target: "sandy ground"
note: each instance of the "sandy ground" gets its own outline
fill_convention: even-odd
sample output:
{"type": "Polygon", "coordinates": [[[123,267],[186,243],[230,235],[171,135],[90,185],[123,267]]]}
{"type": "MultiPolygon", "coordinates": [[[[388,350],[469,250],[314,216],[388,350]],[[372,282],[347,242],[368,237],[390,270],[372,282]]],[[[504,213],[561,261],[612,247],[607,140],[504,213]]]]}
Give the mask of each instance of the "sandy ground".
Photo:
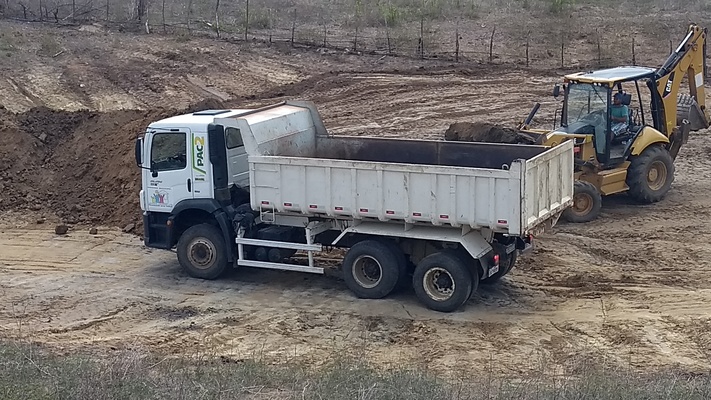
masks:
{"type": "Polygon", "coordinates": [[[475,372],[520,373],[544,368],[569,372],[579,358],[587,356],[642,370],[673,366],[696,372],[708,371],[711,354],[711,277],[711,257],[703,251],[711,236],[711,222],[706,221],[711,170],[705,163],[711,143],[706,132],[694,136],[680,157],[674,189],[666,200],[653,206],[634,206],[623,196],[607,199],[601,220],[584,225],[560,224],[552,233],[540,238],[535,253],[522,259],[516,271],[497,286],[485,288],[459,313],[441,314],[423,308],[410,291],[379,301],[357,300],[338,278],[243,268],[218,281],[191,280],[178,266],[174,253],[144,248],[139,238],[105,227],[93,236],[83,227],[75,227],[66,237],[53,234],[51,221],[38,225],[26,217],[25,224],[7,215],[0,231],[0,259],[2,306],[0,310],[0,328],[3,336],[25,336],[66,349],[98,345],[116,348],[128,345],[141,345],[174,354],[214,353],[238,359],[256,357],[274,362],[293,360],[317,364],[327,360],[335,351],[364,356],[381,365],[420,364],[445,372],[460,373],[475,372]]]}
{"type": "MultiPolygon", "coordinates": [[[[487,373],[508,374],[531,371],[574,372],[577,360],[587,357],[641,370],[671,367],[706,373],[711,367],[711,256],[704,251],[711,239],[709,220],[711,131],[695,133],[677,160],[676,180],[667,199],[652,206],[635,206],[623,196],[605,199],[602,218],[586,225],[560,225],[538,240],[536,252],[521,259],[516,270],[495,287],[483,288],[462,311],[444,315],[423,308],[409,291],[378,301],[357,300],[337,277],[241,268],[219,282],[190,279],[179,267],[174,253],[143,248],[140,238],[106,226],[96,235],[88,234],[88,226],[77,225],[65,236],[55,235],[53,215],[43,224],[34,223],[39,212],[6,210],[0,220],[0,336],[30,338],[70,352],[77,348],[102,349],[140,346],[176,355],[213,353],[236,359],[248,358],[316,364],[329,360],[335,353],[361,355],[382,366],[418,365],[453,374],[487,373]]],[[[177,108],[213,90],[212,97],[262,104],[295,97],[316,101],[330,130],[338,134],[441,138],[449,124],[459,121],[487,121],[511,125],[524,118],[535,101],[543,102],[538,121],[550,124],[556,106],[549,93],[559,71],[534,73],[502,67],[451,67],[426,63],[408,71],[365,59],[349,65],[346,60],[305,53],[287,58],[272,51],[236,48],[197,40],[186,44],[165,43],[155,38],[123,43],[137,51],[125,53],[120,46],[103,59],[95,57],[100,46],[118,43],[115,37],[87,38],[86,33],[74,32],[61,36],[62,57],[44,59],[30,58],[26,65],[0,63],[0,69],[15,73],[0,83],[0,103],[16,113],[38,105],[64,109],[89,108],[97,110],[150,107],[164,100],[177,108]],[[149,68],[128,67],[106,72],[101,62],[136,61],[141,54],[149,68]],[[198,79],[190,78],[219,59],[225,61],[198,79]],[[164,61],[184,55],[172,65],[164,61]]],[[[132,142],[127,140],[111,150],[122,155],[131,169],[132,142]]],[[[89,119],[77,132],[101,133],[89,119]]],[[[321,260],[335,266],[333,255],[321,260]]],[[[111,115],[101,115],[101,127],[111,115]]],[[[137,196],[128,189],[120,196],[137,196]]],[[[72,138],[81,144],[81,134],[72,138]]]]}

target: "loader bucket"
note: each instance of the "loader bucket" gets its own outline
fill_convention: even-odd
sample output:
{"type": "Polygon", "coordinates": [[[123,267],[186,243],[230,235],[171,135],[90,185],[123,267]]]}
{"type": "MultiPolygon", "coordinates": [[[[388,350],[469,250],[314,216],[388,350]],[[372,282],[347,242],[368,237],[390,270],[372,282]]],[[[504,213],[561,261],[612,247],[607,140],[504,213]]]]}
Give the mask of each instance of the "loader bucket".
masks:
{"type": "Polygon", "coordinates": [[[709,127],[709,122],[704,112],[693,97],[688,95],[680,95],[678,99],[677,108],[677,126],[681,126],[684,119],[689,121],[691,131],[697,131],[701,129],[705,129],[709,127]]]}

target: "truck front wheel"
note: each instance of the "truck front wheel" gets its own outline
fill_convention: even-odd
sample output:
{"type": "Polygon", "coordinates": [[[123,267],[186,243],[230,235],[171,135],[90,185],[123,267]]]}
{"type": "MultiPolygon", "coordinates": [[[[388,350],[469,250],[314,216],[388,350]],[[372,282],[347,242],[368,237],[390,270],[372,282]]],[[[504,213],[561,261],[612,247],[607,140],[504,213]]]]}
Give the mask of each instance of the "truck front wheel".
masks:
{"type": "Polygon", "coordinates": [[[413,276],[413,285],[417,298],[429,308],[441,312],[451,312],[456,310],[466,303],[478,283],[478,272],[475,267],[470,269],[462,259],[452,252],[445,251],[429,255],[420,261],[416,267],[413,276]]]}
{"type": "Polygon", "coordinates": [[[344,258],[343,263],[343,278],[349,289],[359,297],[369,299],[378,299],[387,296],[395,289],[403,270],[403,263],[400,255],[396,254],[392,246],[376,240],[364,240],[351,247],[344,258]]]}
{"type": "Polygon", "coordinates": [[[201,224],[189,227],[181,236],[177,245],[177,255],[179,263],[189,275],[193,277],[212,280],[217,278],[225,271],[228,264],[227,259],[227,251],[221,231],[215,226],[208,224],[201,224]]]}

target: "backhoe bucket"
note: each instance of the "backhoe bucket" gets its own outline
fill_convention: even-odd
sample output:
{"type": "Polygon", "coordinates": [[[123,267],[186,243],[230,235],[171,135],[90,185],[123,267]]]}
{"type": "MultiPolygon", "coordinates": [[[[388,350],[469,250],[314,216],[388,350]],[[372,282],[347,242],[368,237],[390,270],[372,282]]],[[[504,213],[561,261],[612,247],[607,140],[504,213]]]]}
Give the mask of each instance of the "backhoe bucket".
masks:
{"type": "Polygon", "coordinates": [[[684,119],[689,121],[691,131],[697,131],[701,129],[705,129],[709,127],[709,122],[704,112],[693,97],[688,95],[680,95],[678,99],[677,108],[677,126],[681,126],[684,119]]]}

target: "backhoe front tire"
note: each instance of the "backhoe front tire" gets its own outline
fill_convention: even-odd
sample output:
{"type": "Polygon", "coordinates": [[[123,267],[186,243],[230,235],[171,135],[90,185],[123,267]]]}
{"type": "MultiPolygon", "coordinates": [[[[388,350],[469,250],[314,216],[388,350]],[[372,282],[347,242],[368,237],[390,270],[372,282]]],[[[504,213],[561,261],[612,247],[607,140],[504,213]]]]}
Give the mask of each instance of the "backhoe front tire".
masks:
{"type": "Polygon", "coordinates": [[[188,274],[193,277],[210,280],[216,279],[222,275],[226,269],[228,264],[227,259],[227,247],[221,232],[216,226],[205,223],[192,226],[183,232],[179,240],[177,246],[177,255],[179,263],[188,274]]]}
{"type": "Polygon", "coordinates": [[[641,203],[649,204],[662,200],[671,188],[674,177],[675,168],[670,153],[664,148],[658,145],[654,145],[647,148],[638,156],[631,159],[631,163],[628,169],[626,182],[629,188],[629,194],[635,200],[641,203]]]}
{"type": "Polygon", "coordinates": [[[569,222],[574,223],[583,223],[593,221],[599,216],[602,205],[602,197],[600,193],[594,185],[585,181],[577,180],[574,184],[574,192],[573,205],[565,210],[562,217],[569,222]]]}

